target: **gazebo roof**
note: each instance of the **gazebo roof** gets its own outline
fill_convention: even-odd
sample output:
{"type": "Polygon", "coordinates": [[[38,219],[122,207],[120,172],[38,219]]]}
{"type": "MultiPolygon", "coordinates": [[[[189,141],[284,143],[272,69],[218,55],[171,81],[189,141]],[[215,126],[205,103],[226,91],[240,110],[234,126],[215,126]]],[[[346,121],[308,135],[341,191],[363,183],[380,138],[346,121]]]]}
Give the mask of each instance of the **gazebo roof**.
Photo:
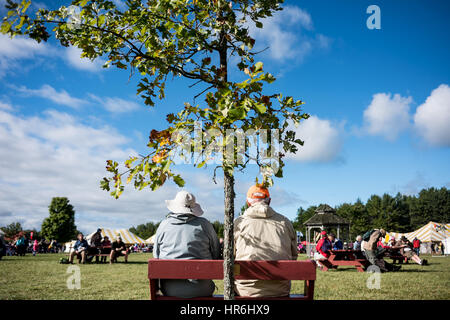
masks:
{"type": "Polygon", "coordinates": [[[315,210],[316,214],[306,221],[303,225],[310,226],[321,226],[344,225],[348,225],[349,223],[347,220],[337,215],[336,214],[336,210],[326,204],[321,205],[315,210]]]}

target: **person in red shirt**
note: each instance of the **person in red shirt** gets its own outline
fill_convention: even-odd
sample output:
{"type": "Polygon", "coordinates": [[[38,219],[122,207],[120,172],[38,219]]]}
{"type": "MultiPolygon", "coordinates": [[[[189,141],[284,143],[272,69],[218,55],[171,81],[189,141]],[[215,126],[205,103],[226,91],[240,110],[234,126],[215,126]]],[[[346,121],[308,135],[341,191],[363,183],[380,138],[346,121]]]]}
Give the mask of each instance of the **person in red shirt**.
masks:
{"type": "Polygon", "coordinates": [[[413,248],[417,255],[419,256],[420,252],[420,248],[421,242],[416,236],[413,241],[413,248]]]}
{"type": "Polygon", "coordinates": [[[386,245],[384,245],[383,240],[383,239],[384,238],[380,237],[378,242],[377,243],[377,247],[382,247],[380,248],[386,249],[390,247],[386,245]]]}
{"type": "Polygon", "coordinates": [[[330,251],[332,248],[332,244],[330,240],[328,239],[326,231],[322,231],[321,234],[321,238],[318,242],[316,246],[316,251],[314,255],[314,259],[315,259],[318,266],[323,267],[319,260],[326,259],[330,256],[330,251]]]}

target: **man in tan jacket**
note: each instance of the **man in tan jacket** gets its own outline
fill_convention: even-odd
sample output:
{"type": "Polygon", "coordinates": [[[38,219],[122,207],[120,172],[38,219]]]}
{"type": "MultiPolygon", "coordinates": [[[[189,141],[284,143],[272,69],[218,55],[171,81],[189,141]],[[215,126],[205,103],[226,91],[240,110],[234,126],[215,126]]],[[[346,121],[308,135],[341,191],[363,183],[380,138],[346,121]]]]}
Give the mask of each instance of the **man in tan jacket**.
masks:
{"type": "MultiPolygon", "coordinates": [[[[270,202],[270,195],[268,189],[261,186],[257,185],[251,187],[247,194],[247,202],[248,208],[243,215],[237,218],[234,223],[235,255],[235,260],[296,260],[298,255],[296,233],[289,219],[276,212],[269,206],[270,202]]],[[[235,287],[236,293],[241,296],[260,297],[267,297],[284,296],[289,295],[290,289],[290,281],[266,280],[235,280],[235,287]]]]}

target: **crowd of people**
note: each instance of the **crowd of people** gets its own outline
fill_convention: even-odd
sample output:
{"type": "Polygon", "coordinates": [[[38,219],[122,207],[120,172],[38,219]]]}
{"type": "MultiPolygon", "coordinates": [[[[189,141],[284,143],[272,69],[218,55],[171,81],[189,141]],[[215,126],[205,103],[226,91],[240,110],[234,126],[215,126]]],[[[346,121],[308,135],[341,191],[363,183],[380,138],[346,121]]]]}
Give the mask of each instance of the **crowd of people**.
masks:
{"type": "Polygon", "coordinates": [[[109,257],[110,264],[117,262],[117,258],[123,256],[125,264],[128,260],[128,255],[131,253],[138,253],[153,252],[153,245],[149,244],[140,244],[136,243],[129,246],[125,244],[120,236],[115,241],[111,241],[108,236],[102,236],[102,229],[99,228],[91,237],[88,241],[81,232],[77,235],[77,240],[73,246],[69,248],[69,263],[73,263],[75,255],[80,263],[92,262],[94,258],[96,263],[106,263],[107,257],[109,257]]]}
{"type": "MultiPolygon", "coordinates": [[[[370,264],[379,268],[381,272],[397,271],[402,267],[389,263],[383,259],[386,257],[401,256],[420,265],[426,265],[428,260],[419,258],[420,252],[420,240],[415,238],[412,242],[403,236],[397,240],[392,237],[389,243],[385,243],[386,233],[385,229],[375,229],[367,232],[364,236],[358,235],[353,244],[350,244],[349,248],[352,248],[357,258],[366,258],[370,264]]],[[[319,267],[324,267],[320,260],[328,259],[332,250],[337,250],[342,249],[335,245],[337,241],[333,233],[328,235],[326,231],[321,231],[321,238],[318,242],[315,249],[314,257],[319,267]]]]}
{"type": "MultiPolygon", "coordinates": [[[[270,206],[271,200],[270,193],[266,187],[256,184],[249,189],[246,196],[247,209],[234,221],[234,255],[236,260],[297,260],[298,252],[305,249],[299,245],[296,233],[290,220],[277,212],[270,206]]],[[[153,253],[155,258],[164,259],[223,259],[223,239],[219,239],[212,224],[202,216],[204,212],[194,195],[186,191],[179,191],[174,200],[166,200],[166,206],[170,212],[160,224],[156,232],[153,253]]],[[[362,258],[383,272],[396,271],[401,268],[384,260],[387,253],[396,253],[421,265],[426,265],[428,261],[420,258],[420,241],[416,238],[411,242],[405,237],[385,243],[386,231],[382,229],[373,229],[362,235],[358,235],[353,243],[344,243],[333,234],[322,231],[313,256],[318,266],[322,266],[321,261],[330,257],[331,250],[353,249],[362,258]]],[[[111,264],[117,262],[117,257],[123,257],[126,264],[129,253],[143,251],[148,247],[136,244],[128,248],[120,236],[113,242],[106,236],[102,237],[102,230],[98,229],[88,242],[82,233],[78,234],[76,243],[70,252],[68,262],[72,263],[76,256],[81,264],[91,261],[95,257],[97,262],[105,263],[108,256],[111,264]]],[[[160,279],[159,284],[161,293],[165,295],[190,298],[212,295],[215,289],[214,281],[205,279],[160,279]]],[[[235,280],[235,294],[250,297],[273,297],[290,295],[291,281],[243,280],[235,280]]],[[[59,248],[59,244],[55,242],[40,244],[35,240],[31,242],[22,233],[14,242],[12,246],[18,255],[24,255],[28,248],[34,254],[46,248],[49,250],[59,248]]],[[[3,252],[11,252],[2,243],[3,252]]]]}
{"type": "Polygon", "coordinates": [[[69,263],[72,264],[75,257],[77,257],[79,263],[84,264],[87,262],[91,262],[94,257],[96,263],[105,263],[108,256],[109,258],[109,264],[116,263],[118,257],[124,257],[124,263],[128,262],[129,249],[120,236],[116,240],[111,242],[108,236],[102,237],[100,228],[92,236],[89,244],[82,233],[78,233],[77,239],[69,254],[69,263]]]}
{"type": "Polygon", "coordinates": [[[0,239],[0,258],[3,256],[25,256],[28,252],[34,256],[39,253],[59,253],[63,252],[63,246],[55,240],[50,241],[45,239],[37,240],[27,236],[22,230],[14,237],[8,241],[5,240],[3,236],[0,239]]]}

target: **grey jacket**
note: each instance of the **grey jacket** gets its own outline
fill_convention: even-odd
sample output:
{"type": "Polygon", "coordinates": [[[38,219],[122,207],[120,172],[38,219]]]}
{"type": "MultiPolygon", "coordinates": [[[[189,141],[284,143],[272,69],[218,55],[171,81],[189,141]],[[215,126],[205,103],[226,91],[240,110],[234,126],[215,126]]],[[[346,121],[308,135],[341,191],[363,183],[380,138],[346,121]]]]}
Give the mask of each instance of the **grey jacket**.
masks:
{"type": "Polygon", "coordinates": [[[170,213],[161,223],[157,230],[155,238],[153,253],[155,258],[164,259],[219,259],[220,255],[220,247],[217,235],[212,225],[207,219],[189,214],[178,214],[170,213]]]}

